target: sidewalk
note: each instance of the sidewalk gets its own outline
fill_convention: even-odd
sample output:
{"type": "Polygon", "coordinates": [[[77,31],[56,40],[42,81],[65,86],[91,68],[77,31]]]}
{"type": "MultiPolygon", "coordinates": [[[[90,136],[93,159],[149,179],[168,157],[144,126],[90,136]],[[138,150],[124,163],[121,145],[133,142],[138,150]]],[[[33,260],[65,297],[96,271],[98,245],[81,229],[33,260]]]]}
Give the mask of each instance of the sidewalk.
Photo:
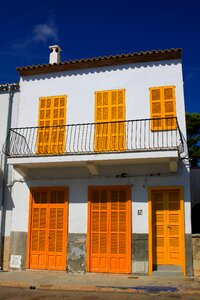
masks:
{"type": "Polygon", "coordinates": [[[194,278],[192,277],[188,278],[178,277],[174,278],[170,277],[154,277],[144,276],[122,275],[89,273],[85,274],[70,274],[65,272],[45,271],[40,271],[29,270],[25,271],[20,271],[0,272],[0,286],[23,287],[21,288],[38,289],[67,290],[98,291],[107,291],[112,292],[112,291],[135,292],[154,292],[158,293],[163,292],[187,294],[200,294],[200,278],[194,278]]]}

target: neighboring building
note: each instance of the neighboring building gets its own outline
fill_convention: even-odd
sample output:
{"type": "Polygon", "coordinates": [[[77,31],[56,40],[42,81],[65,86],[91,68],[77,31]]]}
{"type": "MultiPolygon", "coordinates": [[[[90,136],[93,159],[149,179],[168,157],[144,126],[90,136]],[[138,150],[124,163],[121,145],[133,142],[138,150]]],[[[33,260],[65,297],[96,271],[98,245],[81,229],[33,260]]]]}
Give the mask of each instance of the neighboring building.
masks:
{"type": "Polygon", "coordinates": [[[193,266],[194,276],[200,276],[200,224],[199,220],[200,210],[200,168],[196,167],[198,168],[191,168],[190,173],[191,196],[192,217],[192,231],[193,257],[193,266]]]}
{"type": "MultiPolygon", "coordinates": [[[[4,199],[8,196],[7,192],[8,192],[6,185],[8,174],[7,161],[5,156],[3,152],[3,147],[5,144],[8,133],[11,126],[15,128],[17,117],[17,113],[19,101],[19,83],[12,83],[10,84],[0,84],[0,111],[1,115],[0,120],[0,258],[2,258],[2,246],[4,242],[4,215],[3,211],[5,207],[4,203],[4,199]]],[[[2,268],[2,259],[0,259],[0,268],[2,268]]]]}
{"type": "Polygon", "coordinates": [[[20,259],[15,268],[30,269],[65,270],[71,272],[95,272],[149,274],[153,272],[174,270],[188,275],[192,275],[192,258],[189,166],[184,158],[187,153],[185,140],[186,134],[181,54],[181,49],[171,49],[61,62],[59,60],[61,49],[57,46],[52,46],[49,64],[17,68],[20,75],[20,101],[17,125],[10,130],[7,146],[8,164],[14,167],[12,178],[8,184],[11,196],[6,221],[6,235],[7,243],[4,251],[11,254],[11,267],[15,266],[12,261],[20,259]]]}

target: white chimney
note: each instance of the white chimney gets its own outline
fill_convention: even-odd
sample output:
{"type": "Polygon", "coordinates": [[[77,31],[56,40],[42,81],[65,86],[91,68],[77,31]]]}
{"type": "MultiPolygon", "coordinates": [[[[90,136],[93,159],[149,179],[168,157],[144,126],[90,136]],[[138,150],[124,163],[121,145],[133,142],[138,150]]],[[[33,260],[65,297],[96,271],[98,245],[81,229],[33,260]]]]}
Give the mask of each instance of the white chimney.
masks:
{"type": "Polygon", "coordinates": [[[49,64],[60,63],[60,52],[62,51],[60,47],[57,45],[51,45],[53,46],[49,46],[50,52],[49,60],[49,64]]]}

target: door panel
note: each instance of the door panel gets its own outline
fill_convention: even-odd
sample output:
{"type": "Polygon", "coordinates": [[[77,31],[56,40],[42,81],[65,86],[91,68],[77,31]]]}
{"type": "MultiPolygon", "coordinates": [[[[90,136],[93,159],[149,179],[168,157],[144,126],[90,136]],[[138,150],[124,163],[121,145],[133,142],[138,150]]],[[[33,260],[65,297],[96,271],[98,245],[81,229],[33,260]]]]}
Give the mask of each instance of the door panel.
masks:
{"type": "Polygon", "coordinates": [[[30,268],[43,269],[62,270],[66,270],[66,251],[67,229],[67,193],[66,189],[60,189],[56,190],[47,189],[46,191],[37,190],[32,191],[32,206],[31,211],[30,234],[30,268]]]}
{"type": "Polygon", "coordinates": [[[182,253],[183,245],[183,240],[182,231],[183,221],[181,216],[180,197],[180,190],[159,190],[152,192],[152,214],[152,227],[153,249],[153,265],[166,264],[173,265],[181,265],[183,261],[182,253]]]}
{"type": "Polygon", "coordinates": [[[89,231],[90,247],[89,262],[88,271],[95,272],[126,273],[130,273],[131,250],[130,252],[131,244],[130,210],[130,188],[105,188],[101,187],[90,191],[90,213],[89,211],[90,219],[90,233],[89,231]]]}

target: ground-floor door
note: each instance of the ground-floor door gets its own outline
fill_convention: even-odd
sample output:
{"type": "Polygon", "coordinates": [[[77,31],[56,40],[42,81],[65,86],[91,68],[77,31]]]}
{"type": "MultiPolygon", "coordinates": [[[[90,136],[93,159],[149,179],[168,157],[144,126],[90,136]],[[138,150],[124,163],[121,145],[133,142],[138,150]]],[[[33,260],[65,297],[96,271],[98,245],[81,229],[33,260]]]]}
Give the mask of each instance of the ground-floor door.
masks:
{"type": "Polygon", "coordinates": [[[59,187],[57,188],[51,188],[35,188],[31,190],[30,197],[29,229],[28,250],[28,254],[27,267],[34,269],[63,270],[66,270],[66,252],[67,230],[67,222],[68,200],[67,189],[59,187]]]}
{"type": "Polygon", "coordinates": [[[130,187],[121,187],[93,187],[89,188],[89,200],[88,207],[89,211],[88,216],[88,243],[87,266],[87,271],[92,272],[126,273],[131,273],[131,208],[130,187]]]}
{"type": "Polygon", "coordinates": [[[184,233],[183,210],[183,199],[181,199],[180,189],[175,189],[157,189],[151,191],[152,217],[152,264],[155,269],[160,265],[172,265],[183,266],[184,260],[184,233]]]}

